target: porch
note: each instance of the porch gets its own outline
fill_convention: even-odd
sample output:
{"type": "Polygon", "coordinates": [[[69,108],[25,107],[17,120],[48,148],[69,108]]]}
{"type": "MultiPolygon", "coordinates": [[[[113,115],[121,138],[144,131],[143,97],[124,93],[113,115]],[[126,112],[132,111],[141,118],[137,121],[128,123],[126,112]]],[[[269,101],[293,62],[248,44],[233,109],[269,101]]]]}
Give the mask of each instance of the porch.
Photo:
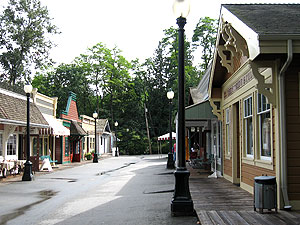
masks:
{"type": "Polygon", "coordinates": [[[254,211],[253,202],[253,195],[228,181],[223,178],[208,178],[211,172],[201,169],[194,169],[187,164],[187,166],[190,172],[190,177],[189,182],[192,199],[194,203],[194,208],[198,216],[201,225],[220,224],[220,225],[229,224],[249,224],[274,225],[272,224],[281,225],[287,224],[292,225],[300,224],[300,213],[293,211],[288,212],[288,211],[279,210],[277,214],[273,209],[270,213],[265,209],[263,214],[254,211]]]}

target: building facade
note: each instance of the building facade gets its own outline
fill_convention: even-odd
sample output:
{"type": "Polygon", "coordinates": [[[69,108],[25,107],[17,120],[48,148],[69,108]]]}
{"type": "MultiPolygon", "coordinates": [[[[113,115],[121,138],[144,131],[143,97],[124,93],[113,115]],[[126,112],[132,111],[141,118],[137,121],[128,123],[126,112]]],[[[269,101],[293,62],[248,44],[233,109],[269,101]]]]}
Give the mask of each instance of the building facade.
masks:
{"type": "Polygon", "coordinates": [[[291,206],[296,209],[300,209],[300,111],[299,107],[300,85],[300,67],[298,62],[300,50],[299,4],[242,4],[236,5],[226,4],[221,7],[220,20],[215,53],[213,61],[209,87],[210,102],[213,112],[222,123],[223,167],[224,177],[247,191],[253,193],[254,177],[265,175],[276,176],[278,205],[282,208],[287,208],[291,206]]]}

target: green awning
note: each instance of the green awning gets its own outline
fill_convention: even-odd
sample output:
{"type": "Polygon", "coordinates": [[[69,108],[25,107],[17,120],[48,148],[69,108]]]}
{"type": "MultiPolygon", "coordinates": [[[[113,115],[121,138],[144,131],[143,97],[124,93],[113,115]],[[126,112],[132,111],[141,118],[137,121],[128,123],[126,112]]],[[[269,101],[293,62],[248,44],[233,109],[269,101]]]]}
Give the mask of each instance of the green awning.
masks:
{"type": "Polygon", "coordinates": [[[189,106],[185,108],[185,119],[188,120],[206,120],[217,119],[217,118],[212,112],[212,108],[208,100],[207,100],[200,103],[189,106]]]}

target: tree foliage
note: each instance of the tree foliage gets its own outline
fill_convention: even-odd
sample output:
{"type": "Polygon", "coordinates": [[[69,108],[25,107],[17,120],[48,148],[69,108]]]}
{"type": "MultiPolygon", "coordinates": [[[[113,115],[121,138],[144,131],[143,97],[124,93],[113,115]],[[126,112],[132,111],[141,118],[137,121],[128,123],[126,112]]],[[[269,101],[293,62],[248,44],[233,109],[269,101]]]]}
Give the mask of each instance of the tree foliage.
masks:
{"type": "MultiPolygon", "coordinates": [[[[154,147],[153,152],[157,152],[156,138],[165,133],[169,132],[168,119],[169,112],[167,92],[171,87],[175,93],[175,95],[172,106],[172,114],[174,119],[177,110],[178,82],[178,31],[173,27],[164,30],[164,35],[154,52],[153,56],[148,58],[143,63],[136,60],[129,62],[122,56],[122,52],[116,47],[111,49],[101,42],[87,49],[86,53],[82,54],[76,58],[72,64],[62,64],[45,74],[36,76],[33,81],[33,85],[46,95],[59,97],[58,106],[58,110],[63,110],[67,100],[68,92],[71,91],[77,94],[77,103],[80,114],[91,115],[97,109],[100,118],[108,118],[113,131],[116,131],[120,140],[118,144],[121,154],[136,154],[149,153],[148,147],[148,141],[145,116],[146,114],[149,124],[149,128],[151,140],[154,147]],[[118,121],[117,131],[114,126],[114,121],[118,121]]],[[[201,23],[198,23],[193,37],[191,43],[186,37],[185,42],[185,64],[186,100],[189,95],[189,88],[198,84],[201,78],[202,71],[193,64],[195,49],[199,46],[211,49],[206,49],[201,68],[206,68],[206,64],[211,60],[213,49],[213,33],[206,33],[206,29],[212,32],[212,21],[208,19],[200,19],[201,23]],[[202,23],[207,23],[205,27],[202,23]],[[210,44],[205,42],[210,40],[210,44]]]]}
{"type": "Polygon", "coordinates": [[[54,44],[49,35],[58,34],[58,28],[52,24],[47,8],[41,5],[40,0],[9,0],[7,6],[0,13],[0,62],[1,66],[0,68],[1,80],[8,80],[11,85],[14,85],[16,82],[24,80],[29,80],[32,68],[41,68],[44,64],[52,62],[49,58],[49,51],[54,44]]]}
{"type": "Polygon", "coordinates": [[[201,59],[204,61],[200,64],[200,68],[201,68],[203,72],[207,69],[210,62],[213,56],[214,51],[214,47],[216,43],[217,27],[217,20],[208,17],[204,17],[199,19],[199,21],[196,26],[192,39],[193,45],[195,49],[199,47],[200,46],[202,50],[202,54],[201,59]]]}

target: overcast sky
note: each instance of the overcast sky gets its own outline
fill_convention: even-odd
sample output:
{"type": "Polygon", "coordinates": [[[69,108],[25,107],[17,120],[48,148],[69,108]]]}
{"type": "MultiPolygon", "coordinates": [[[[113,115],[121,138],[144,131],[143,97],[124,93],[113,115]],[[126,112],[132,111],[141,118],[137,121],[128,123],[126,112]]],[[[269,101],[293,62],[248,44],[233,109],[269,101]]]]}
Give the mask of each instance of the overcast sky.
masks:
{"type": "MultiPolygon", "coordinates": [[[[173,0],[41,0],[42,4],[48,7],[50,16],[54,18],[53,23],[58,26],[62,33],[54,39],[58,46],[51,51],[51,55],[54,60],[59,63],[69,63],[77,56],[85,52],[87,48],[92,46],[99,42],[106,44],[110,48],[116,46],[122,50],[123,54],[129,61],[138,58],[142,60],[152,56],[155,49],[163,36],[163,30],[172,26],[177,27],[176,20],[172,10],[173,0]]],[[[191,9],[185,28],[187,33],[187,37],[191,38],[192,32],[200,18],[206,16],[217,19],[219,15],[221,3],[245,3],[256,2],[275,3],[300,2],[298,1],[254,1],[250,0],[246,1],[231,1],[211,0],[207,1],[199,0],[191,0],[191,9]]]]}

